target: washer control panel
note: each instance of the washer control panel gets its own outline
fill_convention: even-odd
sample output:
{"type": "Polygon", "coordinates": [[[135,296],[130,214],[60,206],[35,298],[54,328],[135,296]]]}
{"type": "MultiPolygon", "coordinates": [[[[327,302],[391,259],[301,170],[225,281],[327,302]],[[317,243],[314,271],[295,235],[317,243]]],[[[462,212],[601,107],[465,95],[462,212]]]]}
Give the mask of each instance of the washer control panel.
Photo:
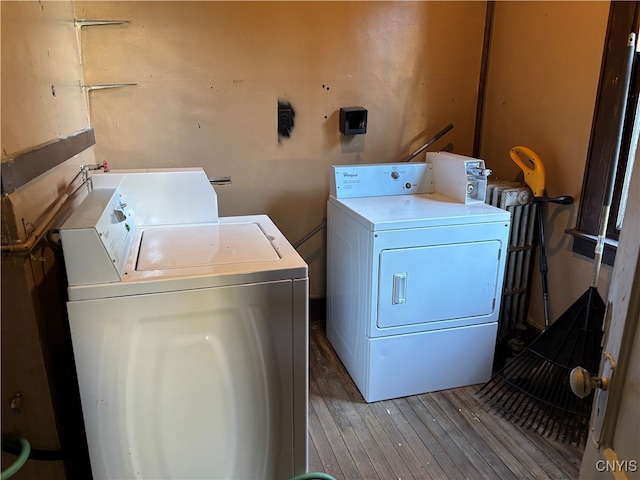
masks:
{"type": "Polygon", "coordinates": [[[64,255],[69,285],[80,285],[119,281],[130,249],[135,227],[129,207],[117,188],[99,188],[92,190],[60,229],[60,234],[64,252],[73,252],[73,255],[64,255]]]}

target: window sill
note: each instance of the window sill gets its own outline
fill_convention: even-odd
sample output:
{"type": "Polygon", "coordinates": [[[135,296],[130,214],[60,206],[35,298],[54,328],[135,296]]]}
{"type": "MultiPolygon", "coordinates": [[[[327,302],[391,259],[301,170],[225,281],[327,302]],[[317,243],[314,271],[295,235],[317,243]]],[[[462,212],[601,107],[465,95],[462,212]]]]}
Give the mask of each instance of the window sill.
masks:
{"type": "MultiPolygon", "coordinates": [[[[572,249],[573,252],[589,258],[595,258],[594,250],[597,243],[597,235],[593,235],[573,229],[568,229],[564,231],[574,237],[572,249]]],[[[605,245],[602,258],[602,263],[613,267],[618,243],[616,240],[606,238],[605,241],[605,245]]]]}

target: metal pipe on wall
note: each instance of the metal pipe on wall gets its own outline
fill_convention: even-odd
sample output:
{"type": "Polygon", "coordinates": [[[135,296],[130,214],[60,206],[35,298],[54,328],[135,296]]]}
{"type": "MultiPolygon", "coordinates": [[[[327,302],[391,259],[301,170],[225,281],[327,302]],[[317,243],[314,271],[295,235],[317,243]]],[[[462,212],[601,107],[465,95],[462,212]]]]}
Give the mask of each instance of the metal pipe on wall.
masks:
{"type": "Polygon", "coordinates": [[[83,166],[78,174],[74,177],[60,196],[56,200],[52,206],[48,209],[45,216],[38,226],[24,241],[1,246],[1,250],[2,254],[18,255],[29,255],[37,243],[45,236],[47,231],[62,212],[63,212],[70,202],[74,200],[75,196],[82,188],[90,183],[90,179],[87,175],[89,171],[101,169],[104,165],[91,165],[89,166],[83,166]],[[74,188],[74,184],[81,175],[84,177],[82,183],[78,186],[74,188]]]}
{"type": "Polygon", "coordinates": [[[476,113],[474,138],[473,151],[472,156],[476,158],[480,158],[480,154],[485,97],[487,73],[490,54],[491,42],[495,5],[495,0],[487,0],[485,23],[481,64],[478,88],[478,93],[476,113]]]}

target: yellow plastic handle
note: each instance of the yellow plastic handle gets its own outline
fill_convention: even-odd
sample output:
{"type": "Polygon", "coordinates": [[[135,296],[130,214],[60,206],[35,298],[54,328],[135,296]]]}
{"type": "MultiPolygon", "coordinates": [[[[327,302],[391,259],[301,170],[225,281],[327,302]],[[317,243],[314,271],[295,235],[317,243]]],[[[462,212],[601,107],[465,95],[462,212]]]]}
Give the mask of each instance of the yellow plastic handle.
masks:
{"type": "Polygon", "coordinates": [[[521,146],[516,146],[511,149],[510,154],[511,158],[520,168],[523,172],[525,177],[525,182],[531,189],[535,197],[541,197],[545,196],[545,172],[544,165],[538,155],[533,151],[527,147],[521,146]],[[523,161],[521,155],[525,157],[528,162],[528,164],[523,161]]]}

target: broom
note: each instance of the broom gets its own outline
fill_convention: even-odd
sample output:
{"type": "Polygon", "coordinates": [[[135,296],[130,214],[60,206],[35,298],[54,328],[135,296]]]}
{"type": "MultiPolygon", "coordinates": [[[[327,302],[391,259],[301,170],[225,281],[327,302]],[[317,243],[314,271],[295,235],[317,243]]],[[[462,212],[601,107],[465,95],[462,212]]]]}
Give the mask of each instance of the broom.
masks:
{"type": "MultiPolygon", "coordinates": [[[[623,123],[627,101],[623,101],[619,114],[619,128],[613,160],[607,181],[607,189],[601,213],[598,239],[595,247],[594,272],[590,287],[558,319],[514,359],[495,374],[477,393],[489,403],[500,413],[517,424],[568,443],[584,444],[587,439],[594,391],[582,399],[573,393],[569,382],[570,372],[576,367],[581,366],[589,372],[598,372],[602,351],[601,342],[603,334],[602,327],[605,311],[605,305],[597,289],[610,208],[612,202],[615,177],[622,138],[623,123]]],[[[629,82],[635,46],[635,33],[628,36],[628,54],[623,87],[624,99],[628,96],[629,82]]]]}

